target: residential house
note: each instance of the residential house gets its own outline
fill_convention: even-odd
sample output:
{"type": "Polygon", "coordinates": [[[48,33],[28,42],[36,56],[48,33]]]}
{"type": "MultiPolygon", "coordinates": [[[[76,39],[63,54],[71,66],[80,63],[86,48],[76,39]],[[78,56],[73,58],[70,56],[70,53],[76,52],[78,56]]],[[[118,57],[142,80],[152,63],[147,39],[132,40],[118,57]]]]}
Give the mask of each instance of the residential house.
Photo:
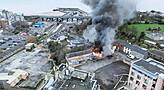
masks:
{"type": "Polygon", "coordinates": [[[119,40],[118,40],[114,42],[113,45],[114,46],[116,47],[116,51],[117,49],[118,51],[128,55],[132,55],[136,58],[148,58],[148,52],[140,47],[135,45],[133,45],[125,41],[119,40]]]}
{"type": "Polygon", "coordinates": [[[153,59],[150,58],[146,60],[144,59],[143,59],[136,61],[135,62],[131,64],[131,67],[129,73],[128,84],[129,90],[164,90],[164,64],[157,61],[153,59]]]}

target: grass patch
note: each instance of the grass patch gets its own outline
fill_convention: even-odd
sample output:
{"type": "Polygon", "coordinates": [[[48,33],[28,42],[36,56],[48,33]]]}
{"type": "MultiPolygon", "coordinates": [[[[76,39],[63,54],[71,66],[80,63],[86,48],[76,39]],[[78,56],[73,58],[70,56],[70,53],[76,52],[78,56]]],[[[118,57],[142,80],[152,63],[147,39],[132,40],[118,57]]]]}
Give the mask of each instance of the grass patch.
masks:
{"type": "Polygon", "coordinates": [[[129,28],[131,28],[135,27],[137,29],[137,33],[139,36],[141,32],[146,32],[146,29],[151,28],[153,28],[160,27],[162,32],[164,32],[164,25],[154,24],[131,24],[133,25],[128,25],[129,28]]]}

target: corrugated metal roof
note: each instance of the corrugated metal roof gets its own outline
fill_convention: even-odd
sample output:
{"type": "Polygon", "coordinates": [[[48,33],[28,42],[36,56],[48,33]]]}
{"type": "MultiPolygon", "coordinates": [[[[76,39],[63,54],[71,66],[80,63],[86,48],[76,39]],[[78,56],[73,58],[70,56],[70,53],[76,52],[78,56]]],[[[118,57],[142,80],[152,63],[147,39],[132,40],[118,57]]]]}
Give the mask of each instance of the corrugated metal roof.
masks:
{"type": "Polygon", "coordinates": [[[144,60],[141,60],[134,63],[134,65],[136,65],[144,70],[146,70],[152,74],[156,75],[157,73],[160,74],[164,74],[164,69],[160,67],[164,67],[164,65],[152,59],[148,61],[144,60]],[[153,65],[153,63],[154,63],[154,64],[153,65]]]}
{"type": "Polygon", "coordinates": [[[119,43],[128,48],[136,52],[140,53],[144,55],[148,55],[148,52],[144,50],[138,46],[130,44],[128,42],[120,40],[119,40],[115,42],[114,43],[114,44],[119,43]]]}
{"type": "Polygon", "coordinates": [[[51,17],[57,17],[65,15],[66,13],[58,11],[52,11],[50,12],[46,12],[35,14],[33,15],[36,16],[45,16],[48,17],[46,16],[51,17]]]}

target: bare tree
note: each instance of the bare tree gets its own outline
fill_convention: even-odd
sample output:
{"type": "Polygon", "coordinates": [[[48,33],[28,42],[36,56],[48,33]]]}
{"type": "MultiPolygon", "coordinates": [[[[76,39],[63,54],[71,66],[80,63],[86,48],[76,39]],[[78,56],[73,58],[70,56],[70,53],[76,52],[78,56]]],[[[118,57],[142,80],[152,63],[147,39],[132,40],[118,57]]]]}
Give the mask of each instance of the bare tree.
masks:
{"type": "Polygon", "coordinates": [[[33,36],[29,36],[27,39],[27,42],[30,43],[37,43],[37,37],[33,36]]]}

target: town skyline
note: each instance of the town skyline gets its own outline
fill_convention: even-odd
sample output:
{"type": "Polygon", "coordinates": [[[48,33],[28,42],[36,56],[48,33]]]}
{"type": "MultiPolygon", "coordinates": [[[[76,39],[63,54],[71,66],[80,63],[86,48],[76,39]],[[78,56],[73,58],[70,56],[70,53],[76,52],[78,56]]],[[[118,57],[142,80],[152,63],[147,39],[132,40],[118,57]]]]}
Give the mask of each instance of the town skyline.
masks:
{"type": "MultiPolygon", "coordinates": [[[[59,8],[63,7],[68,8],[66,7],[75,8],[79,8],[87,12],[91,12],[91,9],[87,6],[80,1],[82,0],[72,0],[71,2],[66,0],[48,0],[49,3],[48,4],[46,0],[34,0],[36,1],[32,0],[2,0],[0,4],[0,10],[4,10],[3,9],[17,13],[22,13],[26,15],[37,14],[37,13],[46,12],[52,11],[55,8],[59,8]],[[37,4],[38,3],[40,4],[37,4]]],[[[154,10],[164,12],[163,7],[164,9],[164,6],[162,5],[164,2],[163,0],[143,0],[141,1],[136,1],[136,9],[139,11],[147,11],[154,10]],[[146,5],[144,4],[147,3],[146,5]]]]}
{"type": "Polygon", "coordinates": [[[1,0],[0,7],[0,90],[164,90],[164,4],[163,6],[164,0],[1,0]]]}

